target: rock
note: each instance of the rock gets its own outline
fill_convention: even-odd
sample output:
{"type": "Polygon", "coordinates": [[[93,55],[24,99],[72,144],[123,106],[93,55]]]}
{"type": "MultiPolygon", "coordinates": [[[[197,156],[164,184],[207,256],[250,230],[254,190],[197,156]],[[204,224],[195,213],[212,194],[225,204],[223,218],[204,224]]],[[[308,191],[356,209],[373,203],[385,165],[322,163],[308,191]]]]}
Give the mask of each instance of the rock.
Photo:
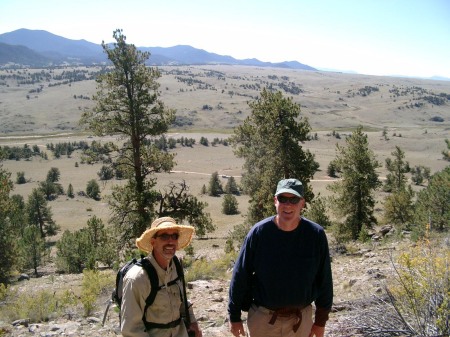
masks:
{"type": "Polygon", "coordinates": [[[390,232],[393,228],[393,226],[391,225],[386,225],[380,228],[382,229],[379,230],[379,234],[381,234],[381,236],[384,236],[390,232]]]}
{"type": "Polygon", "coordinates": [[[25,274],[21,274],[18,279],[18,281],[29,280],[30,280],[30,279],[29,275],[25,274]]]}
{"type": "Polygon", "coordinates": [[[21,325],[27,327],[28,327],[29,321],[29,319],[18,319],[20,320],[16,320],[12,322],[12,325],[15,326],[21,325]]]}
{"type": "Polygon", "coordinates": [[[89,323],[100,323],[101,321],[99,318],[95,317],[88,317],[87,320],[89,323]]]}

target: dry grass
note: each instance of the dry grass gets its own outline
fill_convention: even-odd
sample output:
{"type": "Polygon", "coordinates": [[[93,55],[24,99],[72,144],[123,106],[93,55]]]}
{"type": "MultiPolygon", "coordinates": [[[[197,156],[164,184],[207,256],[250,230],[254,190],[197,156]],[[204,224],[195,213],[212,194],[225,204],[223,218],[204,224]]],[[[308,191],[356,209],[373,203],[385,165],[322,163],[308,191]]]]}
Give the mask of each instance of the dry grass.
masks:
{"type": "MultiPolygon", "coordinates": [[[[312,184],[315,194],[328,195],[326,187],[331,181],[326,175],[327,164],[335,157],[336,143],[345,144],[345,137],[359,124],[364,126],[369,138],[369,143],[381,164],[398,145],[404,151],[411,166],[422,165],[430,167],[432,173],[443,169],[449,163],[442,160],[441,152],[445,147],[444,139],[449,137],[450,119],[450,104],[435,106],[428,104],[420,108],[403,108],[415,100],[412,95],[393,97],[389,91],[395,88],[408,88],[419,87],[436,94],[443,93],[450,94],[450,82],[316,72],[234,66],[192,66],[175,68],[161,68],[164,76],[160,79],[162,99],[168,107],[177,109],[177,116],[184,116],[194,122],[191,126],[171,130],[170,136],[177,138],[184,136],[197,139],[197,145],[192,148],[177,148],[175,173],[158,175],[159,186],[163,187],[166,183],[186,180],[193,194],[208,204],[207,210],[218,228],[209,241],[196,241],[195,248],[200,250],[218,246],[217,250],[223,251],[224,238],[234,225],[240,224],[248,206],[248,196],[238,196],[240,215],[226,216],[221,213],[222,199],[200,195],[202,185],[208,186],[210,174],[216,171],[221,175],[234,175],[239,183],[243,161],[235,157],[231,148],[222,145],[205,147],[198,144],[200,137],[205,136],[211,141],[215,138],[227,138],[235,126],[239,125],[250,111],[247,103],[257,97],[260,91],[255,86],[263,87],[269,83],[275,84],[282,81],[283,76],[303,90],[299,95],[284,94],[302,105],[302,115],[308,118],[314,132],[318,134],[319,140],[308,142],[302,145],[314,154],[321,167],[312,184]],[[200,89],[198,85],[190,86],[177,80],[176,76],[189,77],[172,73],[175,69],[185,71],[206,85],[209,89],[200,89]],[[353,93],[367,86],[376,87],[380,90],[365,97],[353,93]],[[440,123],[429,121],[432,116],[441,116],[445,121],[440,123]],[[340,133],[341,140],[330,135],[333,129],[340,133]],[[381,135],[384,128],[388,131],[388,141],[381,135]],[[210,105],[213,110],[202,110],[203,105],[210,105]]],[[[0,145],[38,144],[44,150],[46,144],[82,140],[91,141],[96,139],[82,133],[78,123],[82,110],[93,106],[94,101],[74,99],[74,95],[92,96],[95,91],[95,81],[86,81],[46,88],[40,93],[27,95],[29,91],[39,85],[20,85],[9,79],[8,83],[0,82],[0,145]]],[[[13,181],[18,171],[24,171],[29,183],[16,186],[13,192],[25,196],[43,180],[51,167],[58,167],[61,173],[61,183],[66,190],[70,183],[76,192],[86,189],[87,181],[98,178],[97,174],[102,164],[75,166],[75,161],[81,163],[78,152],[70,158],[24,161],[5,161],[2,166],[11,172],[13,181]]],[[[63,196],[50,203],[56,223],[64,229],[74,230],[85,226],[88,219],[95,215],[107,221],[109,213],[106,203],[78,196],[72,200],[63,196]]],[[[102,196],[107,196],[114,181],[102,185],[102,196]]],[[[386,172],[382,167],[379,175],[384,176],[386,172]]],[[[5,70],[0,70],[0,75],[5,74],[5,70]]],[[[227,178],[221,178],[224,185],[227,178]]]]}

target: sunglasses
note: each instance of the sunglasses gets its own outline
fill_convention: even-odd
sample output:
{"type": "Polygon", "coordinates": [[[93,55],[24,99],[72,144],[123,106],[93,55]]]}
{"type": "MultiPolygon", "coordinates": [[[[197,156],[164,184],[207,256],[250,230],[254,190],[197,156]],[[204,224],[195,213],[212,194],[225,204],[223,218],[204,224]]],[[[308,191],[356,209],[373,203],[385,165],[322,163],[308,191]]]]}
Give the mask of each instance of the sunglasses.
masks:
{"type": "Polygon", "coordinates": [[[289,203],[294,205],[299,203],[301,199],[300,197],[288,197],[280,195],[277,197],[278,202],[284,204],[289,203]]]}
{"type": "Polygon", "coordinates": [[[179,236],[179,233],[175,233],[171,234],[163,233],[165,234],[155,235],[155,238],[161,238],[162,241],[168,241],[170,239],[174,240],[178,240],[179,236]]]}

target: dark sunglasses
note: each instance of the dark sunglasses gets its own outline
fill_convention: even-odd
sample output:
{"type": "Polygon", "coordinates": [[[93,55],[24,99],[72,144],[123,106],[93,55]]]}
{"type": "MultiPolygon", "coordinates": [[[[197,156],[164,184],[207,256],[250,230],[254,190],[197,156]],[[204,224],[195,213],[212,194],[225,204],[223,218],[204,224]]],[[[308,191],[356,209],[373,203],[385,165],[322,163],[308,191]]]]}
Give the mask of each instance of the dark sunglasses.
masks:
{"type": "Polygon", "coordinates": [[[166,241],[168,241],[170,239],[174,240],[178,240],[179,236],[179,233],[175,233],[171,234],[163,233],[165,234],[155,235],[155,238],[161,238],[161,240],[166,241]]]}
{"type": "Polygon", "coordinates": [[[301,199],[300,197],[288,197],[280,195],[276,197],[279,202],[280,203],[284,204],[289,203],[294,205],[299,203],[301,199]]]}

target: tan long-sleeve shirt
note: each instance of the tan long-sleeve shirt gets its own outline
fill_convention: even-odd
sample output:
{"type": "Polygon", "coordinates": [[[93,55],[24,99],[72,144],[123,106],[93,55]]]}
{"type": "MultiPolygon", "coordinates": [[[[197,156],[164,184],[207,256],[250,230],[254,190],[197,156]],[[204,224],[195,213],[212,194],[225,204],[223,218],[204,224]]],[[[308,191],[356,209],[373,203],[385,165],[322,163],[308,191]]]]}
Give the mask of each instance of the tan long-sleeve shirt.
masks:
{"type": "MultiPolygon", "coordinates": [[[[164,329],[152,329],[148,332],[145,331],[145,327],[142,318],[146,299],[150,293],[151,287],[150,280],[145,270],[139,266],[133,266],[127,273],[124,278],[123,293],[121,309],[121,330],[123,337],[147,337],[151,336],[160,337],[188,337],[188,335],[183,321],[175,327],[164,329]]],[[[180,317],[180,311],[183,311],[184,307],[180,293],[182,286],[181,279],[174,285],[167,287],[168,283],[177,277],[176,267],[172,261],[166,271],[160,267],[154,258],[150,254],[147,258],[156,269],[160,285],[167,285],[157,292],[154,303],[147,309],[146,318],[147,322],[166,324],[176,320],[180,317]]],[[[191,307],[189,314],[192,322],[196,321],[191,307]]]]}

